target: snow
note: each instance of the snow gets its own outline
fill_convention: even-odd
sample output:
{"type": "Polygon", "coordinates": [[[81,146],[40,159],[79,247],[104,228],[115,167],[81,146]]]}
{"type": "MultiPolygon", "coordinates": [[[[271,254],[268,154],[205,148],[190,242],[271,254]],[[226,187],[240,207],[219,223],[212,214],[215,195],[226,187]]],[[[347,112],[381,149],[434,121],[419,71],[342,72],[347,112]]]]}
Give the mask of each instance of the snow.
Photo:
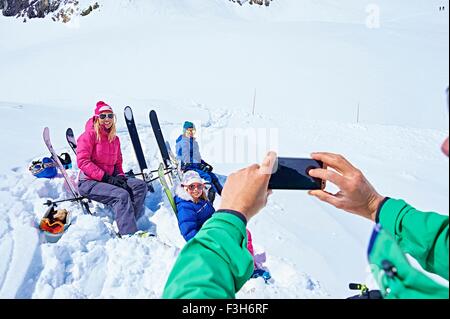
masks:
{"type": "MultiPolygon", "coordinates": [[[[156,231],[157,237],[120,239],[113,236],[113,212],[102,205],[94,204],[95,216],[85,216],[76,204],[60,205],[73,213],[73,223],[57,244],[44,243],[42,237],[32,225],[45,211],[44,202],[68,197],[62,178],[38,181],[26,169],[33,159],[49,155],[42,140],[42,129],[48,125],[56,152],[70,151],[63,135],[67,127],[73,127],[76,137],[81,133],[96,101],[101,99],[111,103],[118,116],[118,133],[122,143],[125,170],[138,168],[123,118],[123,108],[129,104],[133,109],[149,167],[157,168],[160,158],[148,118],[148,111],[153,108],[157,110],[165,136],[173,146],[183,121],[190,120],[198,124],[202,154],[218,173],[225,175],[261,159],[269,149],[276,149],[281,156],[307,156],[314,151],[340,152],[364,172],[381,194],[406,200],[419,209],[448,214],[449,173],[448,160],[440,153],[439,146],[448,134],[448,112],[444,90],[448,85],[448,11],[439,12],[440,1],[377,1],[380,11],[380,28],[367,28],[368,7],[359,1],[318,1],[274,0],[269,7],[241,6],[222,0],[136,1],[102,1],[102,7],[86,17],[75,17],[67,26],[47,19],[34,19],[24,23],[12,18],[0,18],[0,125],[2,131],[0,149],[0,298],[160,298],[170,269],[184,244],[174,216],[160,186],[155,184],[156,193],[147,195],[145,216],[139,220],[139,228],[156,231]],[[256,88],[256,112],[251,113],[256,88]],[[360,122],[356,123],[358,104],[360,108],[360,122]]],[[[278,191],[272,195],[266,208],[249,223],[256,251],[273,276],[274,282],[268,286],[260,279],[249,281],[238,294],[238,298],[341,298],[354,294],[346,288],[349,282],[373,283],[367,264],[366,250],[372,226],[370,222],[341,212],[308,196],[304,192],[278,191]]],[[[82,8],[91,1],[82,1],[82,8]]],[[[76,168],[69,173],[76,177],[76,168]]]]}

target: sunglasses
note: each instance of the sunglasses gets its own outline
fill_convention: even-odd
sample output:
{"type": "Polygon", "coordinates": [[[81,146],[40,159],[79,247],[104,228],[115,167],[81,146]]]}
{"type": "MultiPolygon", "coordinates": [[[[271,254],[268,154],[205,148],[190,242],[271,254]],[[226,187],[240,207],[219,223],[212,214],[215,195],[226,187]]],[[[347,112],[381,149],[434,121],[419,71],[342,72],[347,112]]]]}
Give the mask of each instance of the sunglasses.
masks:
{"type": "Polygon", "coordinates": [[[106,119],[106,118],[110,119],[114,119],[115,114],[113,113],[106,113],[108,114],[102,113],[104,114],[99,114],[99,118],[102,120],[106,119]]]}
{"type": "Polygon", "coordinates": [[[197,189],[201,191],[204,190],[205,186],[202,184],[193,184],[186,186],[190,191],[195,191],[193,190],[197,189]]]}
{"type": "Polygon", "coordinates": [[[37,174],[43,171],[48,168],[56,167],[57,166],[56,163],[53,162],[49,163],[43,163],[39,161],[35,161],[37,162],[33,162],[31,166],[29,167],[29,171],[33,174],[37,174]]]}

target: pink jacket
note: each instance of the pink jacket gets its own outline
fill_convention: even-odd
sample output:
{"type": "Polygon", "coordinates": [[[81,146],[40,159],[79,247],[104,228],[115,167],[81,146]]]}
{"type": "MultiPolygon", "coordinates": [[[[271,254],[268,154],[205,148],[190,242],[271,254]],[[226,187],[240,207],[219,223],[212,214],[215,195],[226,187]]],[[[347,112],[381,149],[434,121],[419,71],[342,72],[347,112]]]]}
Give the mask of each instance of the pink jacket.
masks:
{"type": "Polygon", "coordinates": [[[250,231],[247,229],[246,228],[248,242],[247,243],[247,247],[252,256],[254,256],[254,249],[252,243],[252,237],[250,231]]]}
{"type": "Polygon", "coordinates": [[[86,124],[85,131],[77,140],[77,164],[82,173],[86,176],[87,179],[101,181],[105,173],[109,175],[124,175],[122,164],[123,161],[122,156],[119,137],[116,137],[112,143],[108,141],[108,135],[106,131],[101,131],[101,141],[97,140],[96,134],[93,126],[94,118],[90,118],[86,124]]]}
{"type": "MultiPolygon", "coordinates": [[[[247,248],[253,257],[255,257],[254,254],[254,249],[252,243],[252,236],[249,230],[247,229],[246,228],[247,236],[247,248]]],[[[257,266],[255,258],[254,261],[254,269],[257,269],[257,266]]]]}

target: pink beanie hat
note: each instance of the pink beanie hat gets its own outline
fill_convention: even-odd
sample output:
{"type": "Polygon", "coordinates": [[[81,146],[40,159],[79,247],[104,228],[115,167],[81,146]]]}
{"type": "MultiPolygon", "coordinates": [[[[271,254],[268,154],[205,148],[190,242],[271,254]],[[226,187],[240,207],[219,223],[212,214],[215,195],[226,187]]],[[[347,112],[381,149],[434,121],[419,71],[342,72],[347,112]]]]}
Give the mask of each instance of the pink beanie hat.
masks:
{"type": "Polygon", "coordinates": [[[100,113],[105,112],[109,112],[113,113],[113,111],[111,107],[109,105],[102,101],[98,101],[100,102],[97,102],[95,110],[95,116],[98,116],[100,113]]]}

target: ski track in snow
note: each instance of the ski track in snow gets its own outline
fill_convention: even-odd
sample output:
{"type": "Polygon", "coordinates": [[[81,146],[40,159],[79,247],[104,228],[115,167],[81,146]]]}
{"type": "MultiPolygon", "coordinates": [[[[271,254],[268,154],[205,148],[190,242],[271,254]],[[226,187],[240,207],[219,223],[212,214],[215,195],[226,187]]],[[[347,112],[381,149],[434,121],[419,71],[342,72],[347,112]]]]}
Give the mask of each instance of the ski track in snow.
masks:
{"type": "MultiPolygon", "coordinates": [[[[112,212],[101,205],[95,205],[95,216],[82,215],[81,209],[71,203],[67,208],[74,214],[72,225],[57,244],[42,243],[43,238],[39,239],[37,229],[31,227],[32,223],[46,209],[39,205],[47,199],[59,199],[58,193],[65,194],[64,183],[61,178],[50,180],[36,180],[27,171],[17,173],[17,184],[9,192],[9,200],[1,203],[15,203],[9,207],[2,207],[7,213],[0,224],[1,247],[2,261],[0,265],[0,278],[1,296],[5,298],[97,298],[101,297],[130,298],[156,298],[160,295],[169,270],[166,263],[174,260],[179,249],[160,242],[155,238],[142,239],[138,238],[121,239],[115,238],[112,231],[112,212]],[[150,287],[159,287],[158,292],[151,289],[138,289],[143,284],[140,274],[149,279],[150,287]],[[127,284],[125,290],[120,288],[125,278],[139,287],[134,288],[127,284]],[[134,252],[135,258],[129,258],[130,251],[134,252]],[[22,181],[18,180],[20,175],[25,176],[22,181]],[[140,265],[137,260],[147,261],[140,265]],[[28,190],[23,185],[31,185],[28,190]],[[34,201],[33,205],[27,204],[34,201]],[[8,230],[8,225],[13,226],[8,230]],[[153,283],[158,281],[159,285],[153,283]]],[[[139,224],[151,229],[153,224],[144,218],[139,224]]],[[[154,205],[148,197],[146,202],[147,206],[154,205]]],[[[144,216],[148,216],[152,213],[147,209],[144,216]]]]}

